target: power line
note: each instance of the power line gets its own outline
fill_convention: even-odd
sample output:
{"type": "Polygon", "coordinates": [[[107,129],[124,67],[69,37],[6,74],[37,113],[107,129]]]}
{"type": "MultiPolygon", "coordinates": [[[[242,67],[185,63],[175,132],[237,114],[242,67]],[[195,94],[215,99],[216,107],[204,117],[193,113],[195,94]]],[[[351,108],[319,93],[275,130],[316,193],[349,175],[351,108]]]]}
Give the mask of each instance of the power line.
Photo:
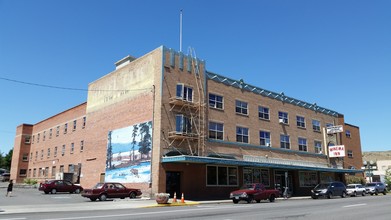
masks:
{"type": "Polygon", "coordinates": [[[64,87],[57,86],[42,84],[34,83],[22,81],[12,79],[1,77],[0,76],[0,80],[8,81],[16,83],[24,84],[34,86],[49,88],[54,89],[70,90],[77,91],[115,91],[141,91],[151,89],[149,88],[138,89],[128,90],[109,90],[91,89],[93,90],[85,89],[76,88],[64,87]]]}

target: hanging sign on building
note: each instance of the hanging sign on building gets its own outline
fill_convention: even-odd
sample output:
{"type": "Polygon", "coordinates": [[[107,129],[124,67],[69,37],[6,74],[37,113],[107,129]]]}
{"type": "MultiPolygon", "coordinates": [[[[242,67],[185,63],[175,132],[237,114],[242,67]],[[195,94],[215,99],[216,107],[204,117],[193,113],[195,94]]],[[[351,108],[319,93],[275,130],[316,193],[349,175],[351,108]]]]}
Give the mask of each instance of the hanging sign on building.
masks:
{"type": "Polygon", "coordinates": [[[341,125],[337,125],[335,126],[330,126],[326,128],[327,134],[332,134],[339,133],[343,132],[343,126],[341,125]]]}
{"type": "Polygon", "coordinates": [[[344,145],[338,145],[334,146],[329,146],[329,157],[345,157],[345,149],[344,145]]]}

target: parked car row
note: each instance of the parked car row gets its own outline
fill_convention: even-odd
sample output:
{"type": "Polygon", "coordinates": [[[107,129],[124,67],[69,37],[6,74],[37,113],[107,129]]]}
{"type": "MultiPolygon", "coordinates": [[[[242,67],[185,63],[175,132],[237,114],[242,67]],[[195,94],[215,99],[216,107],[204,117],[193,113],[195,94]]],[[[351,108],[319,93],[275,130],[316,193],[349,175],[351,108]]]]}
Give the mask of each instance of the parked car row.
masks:
{"type": "Polygon", "coordinates": [[[364,196],[367,194],[373,195],[377,195],[380,193],[386,195],[387,191],[386,187],[384,183],[378,182],[368,183],[364,186],[361,184],[349,184],[346,186],[341,182],[332,182],[319,184],[311,191],[311,196],[314,200],[320,197],[332,198],[334,196],[340,196],[343,198],[347,196],[347,195],[351,196],[355,196],[359,195],[364,196]]]}
{"type": "Polygon", "coordinates": [[[83,189],[83,187],[79,185],[71,183],[70,181],[64,180],[47,180],[47,181],[40,183],[38,190],[42,191],[46,194],[55,194],[58,192],[77,193],[81,193],[81,196],[88,198],[92,201],[96,201],[98,198],[100,201],[104,201],[108,198],[118,198],[123,199],[127,197],[131,198],[135,198],[142,195],[142,193],[140,189],[129,188],[124,186],[120,183],[110,182],[102,183],[98,183],[91,189],[83,189]]]}

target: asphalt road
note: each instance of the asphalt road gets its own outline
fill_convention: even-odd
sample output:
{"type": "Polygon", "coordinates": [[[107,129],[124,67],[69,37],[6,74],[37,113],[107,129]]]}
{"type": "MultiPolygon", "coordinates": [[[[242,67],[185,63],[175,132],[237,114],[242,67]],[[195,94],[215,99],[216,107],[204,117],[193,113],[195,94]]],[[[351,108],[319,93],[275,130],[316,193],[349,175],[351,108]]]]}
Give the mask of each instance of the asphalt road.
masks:
{"type": "Polygon", "coordinates": [[[265,202],[246,204],[247,203],[235,204],[230,203],[212,204],[202,204],[191,206],[165,207],[144,208],[141,206],[134,206],[127,208],[118,208],[121,204],[125,205],[143,203],[141,200],[135,200],[120,202],[113,201],[105,202],[91,202],[83,198],[79,195],[71,194],[66,194],[46,195],[39,192],[24,190],[16,190],[15,197],[8,198],[0,200],[0,208],[4,205],[9,204],[13,199],[18,200],[23,200],[22,203],[28,203],[35,200],[42,206],[48,205],[57,206],[65,206],[70,203],[76,203],[81,209],[75,210],[52,212],[40,211],[36,213],[30,213],[0,214],[0,220],[10,219],[17,220],[29,219],[56,220],[81,219],[108,219],[112,220],[121,219],[202,219],[224,220],[237,219],[243,220],[246,219],[311,219],[321,220],[344,219],[348,220],[353,219],[374,219],[387,220],[391,218],[391,195],[384,195],[349,198],[317,199],[318,200],[307,199],[293,200],[295,199],[282,200],[278,200],[274,203],[265,202]],[[113,204],[110,209],[103,210],[99,210],[99,205],[113,204]],[[92,205],[95,206],[94,211],[88,210],[83,210],[83,207],[88,207],[92,205]]]}

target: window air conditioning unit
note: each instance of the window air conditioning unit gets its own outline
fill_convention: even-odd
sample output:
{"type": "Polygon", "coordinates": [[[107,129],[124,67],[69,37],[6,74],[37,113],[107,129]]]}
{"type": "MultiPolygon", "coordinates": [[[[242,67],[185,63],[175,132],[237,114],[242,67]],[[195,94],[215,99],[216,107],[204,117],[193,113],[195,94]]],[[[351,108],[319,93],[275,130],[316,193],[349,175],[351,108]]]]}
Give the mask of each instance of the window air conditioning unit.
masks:
{"type": "Polygon", "coordinates": [[[279,119],[279,123],[284,123],[284,119],[279,119]]]}

